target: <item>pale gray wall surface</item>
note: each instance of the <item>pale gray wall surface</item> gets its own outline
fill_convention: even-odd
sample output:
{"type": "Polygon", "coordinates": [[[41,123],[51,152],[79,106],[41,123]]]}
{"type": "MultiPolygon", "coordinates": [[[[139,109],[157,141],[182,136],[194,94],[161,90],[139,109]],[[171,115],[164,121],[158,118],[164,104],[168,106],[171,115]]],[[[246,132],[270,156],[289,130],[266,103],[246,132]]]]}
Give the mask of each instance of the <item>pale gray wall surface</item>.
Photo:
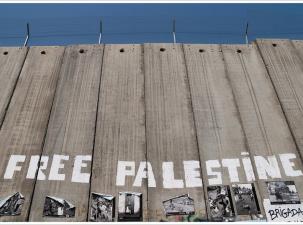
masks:
{"type": "MultiPolygon", "coordinates": [[[[4,173],[8,161],[11,155],[22,155],[26,156],[24,165],[29,165],[31,155],[40,155],[42,151],[44,139],[55,91],[64,51],[65,47],[32,47],[29,51],[23,67],[16,87],[8,108],[0,133],[1,159],[0,163],[1,173],[4,173]],[[40,53],[45,50],[45,54],[40,53]]],[[[27,170],[23,169],[11,179],[5,179],[3,174],[0,179],[0,197],[5,197],[15,192],[21,192],[25,197],[25,202],[23,206],[21,215],[17,216],[4,216],[0,217],[0,221],[22,221],[27,220],[28,215],[35,183],[35,179],[26,179],[27,175],[27,170]]]]}
{"type": "Polygon", "coordinates": [[[147,183],[145,178],[141,187],[134,186],[134,176],[125,177],[125,182],[123,186],[117,185],[117,180],[123,181],[117,174],[117,161],[132,161],[137,170],[140,162],[146,162],[145,114],[144,95],[143,51],[143,46],[139,45],[106,45],[104,51],[99,100],[98,116],[96,131],[96,137],[94,151],[91,184],[91,192],[111,195],[115,197],[116,205],[115,209],[116,213],[115,217],[117,220],[118,204],[118,196],[119,192],[141,192],[143,195],[143,208],[145,211],[143,215],[144,220],[147,220],[147,183]]]}
{"type": "MultiPolygon", "coordinates": [[[[103,45],[95,45],[81,46],[70,46],[66,48],[59,76],[58,84],[50,118],[42,154],[44,156],[49,157],[49,162],[54,154],[66,155],[71,159],[64,162],[64,168],[59,173],[65,173],[65,181],[47,180],[37,180],[35,187],[30,216],[30,221],[60,221],[61,218],[49,217],[43,217],[41,212],[44,206],[45,196],[57,196],[73,203],[76,207],[75,218],[70,218],[69,221],[86,221],[88,206],[89,183],[72,182],[73,160],[77,155],[88,155],[92,156],[93,151],[96,117],[100,78],[103,50],[103,45]],[[80,53],[81,49],[85,52],[80,53]]],[[[83,168],[83,172],[91,172],[91,167],[83,168]]],[[[50,166],[45,170],[45,174],[50,174],[50,166]]]]}
{"type": "MultiPolygon", "coordinates": [[[[179,221],[210,220],[211,212],[207,189],[208,185],[230,185],[240,183],[254,183],[261,213],[265,219],[263,200],[269,198],[267,181],[294,181],[300,198],[303,202],[303,161],[303,41],[267,40],[261,39],[249,45],[160,44],[129,45],[78,45],[63,47],[0,48],[0,200],[19,191],[25,199],[20,216],[0,216],[0,221],[89,221],[91,210],[92,192],[115,196],[115,214],[113,220],[117,222],[119,207],[119,192],[142,192],[142,221],[179,221]],[[76,207],[75,217],[43,217],[45,196],[52,196],[65,199],[76,207]],[[165,216],[163,201],[185,194],[194,200],[195,214],[191,216],[165,216]],[[277,162],[278,172],[274,177],[269,170],[262,174],[262,168],[255,163],[256,157],[272,158],[269,167],[277,162]],[[91,175],[90,179],[74,181],[73,176],[78,168],[78,173],[91,175]],[[80,170],[75,163],[78,156],[85,156],[87,160],[80,163],[80,170]],[[209,174],[208,162],[219,163],[209,174]],[[222,183],[214,183],[215,174],[220,174],[222,183]],[[66,156],[60,161],[54,162],[54,155],[66,156]],[[11,155],[18,155],[20,160],[14,163],[11,155]],[[251,161],[251,168],[245,167],[244,160],[251,161]],[[282,157],[289,157],[287,167],[282,157]],[[41,171],[36,172],[39,164],[41,171]],[[229,161],[237,164],[228,165],[229,161]]],[[[249,220],[250,216],[238,215],[235,205],[234,193],[231,200],[238,220],[249,220]]]]}

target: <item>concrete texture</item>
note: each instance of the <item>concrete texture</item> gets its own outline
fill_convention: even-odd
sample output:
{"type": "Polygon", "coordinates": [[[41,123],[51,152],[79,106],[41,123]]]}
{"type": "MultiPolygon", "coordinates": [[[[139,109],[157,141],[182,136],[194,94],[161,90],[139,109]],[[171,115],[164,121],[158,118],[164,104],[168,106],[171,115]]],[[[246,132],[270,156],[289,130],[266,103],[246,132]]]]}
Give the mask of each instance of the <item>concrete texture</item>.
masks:
{"type": "MultiPolygon", "coordinates": [[[[191,89],[191,93],[197,130],[200,154],[202,161],[215,160],[219,159],[221,164],[222,159],[235,158],[240,157],[242,152],[248,152],[249,150],[247,146],[244,133],[230,82],[227,75],[223,58],[222,50],[220,45],[184,45],[184,49],[186,58],[186,62],[191,89]]],[[[227,168],[221,167],[222,179],[222,184],[227,185],[231,184],[231,178],[227,168]]],[[[208,179],[206,164],[202,163],[203,180],[205,191],[207,185],[214,185],[213,181],[208,179]]],[[[238,169],[239,177],[238,182],[245,183],[246,179],[245,174],[243,169],[238,169]]],[[[207,196],[206,190],[204,195],[207,196]]]]}
{"type": "Polygon", "coordinates": [[[152,165],[157,187],[149,187],[148,192],[148,198],[149,220],[153,221],[168,220],[172,217],[165,218],[162,202],[169,199],[180,195],[187,194],[195,200],[196,211],[201,218],[205,213],[205,201],[202,187],[197,187],[187,188],[184,180],[185,176],[184,171],[184,161],[200,160],[197,143],[189,86],[185,64],[184,53],[180,44],[144,44],[144,50],[145,82],[146,118],[147,152],[147,159],[152,165]],[[167,185],[174,188],[168,188],[164,186],[163,162],[169,162],[173,163],[173,172],[167,172],[178,181],[172,182],[169,180],[167,185]]]}
{"type": "Polygon", "coordinates": [[[302,64],[303,60],[302,41],[278,40],[268,40],[260,39],[256,41],[258,45],[267,69],[278,96],[289,125],[295,138],[301,158],[303,157],[303,105],[303,68],[302,64]]]}
{"type": "Polygon", "coordinates": [[[143,219],[147,220],[147,183],[145,178],[140,186],[134,186],[135,174],[128,176],[117,176],[117,171],[118,161],[127,161],[133,163],[134,172],[137,172],[140,162],[146,162],[145,112],[144,89],[143,56],[143,47],[140,45],[106,45],[104,51],[104,55],[101,79],[101,83],[99,99],[98,118],[96,132],[96,137],[94,150],[92,176],[91,181],[91,192],[105,194],[109,194],[115,197],[116,213],[116,219],[117,221],[118,210],[119,192],[141,192],[143,195],[143,219]],[[121,186],[119,182],[125,183],[121,186]]]}
{"type": "MultiPolygon", "coordinates": [[[[250,155],[255,156],[278,156],[283,153],[290,153],[296,155],[295,164],[298,169],[302,170],[302,162],[297,152],[296,146],[284,116],[274,89],[265,68],[262,60],[257,50],[255,45],[247,46],[243,45],[223,46],[223,51],[224,57],[227,67],[229,78],[231,82],[239,110],[239,114],[242,122],[249,150],[250,155]]],[[[257,179],[257,185],[260,191],[261,199],[267,198],[268,194],[266,183],[261,179],[257,179]]],[[[288,179],[281,169],[281,178],[271,178],[269,175],[267,181],[276,180],[286,180],[288,179]]],[[[302,177],[293,177],[293,179],[299,188],[303,181],[302,177]]],[[[298,190],[301,196],[303,194],[302,190],[298,190]]],[[[255,172],[256,177],[258,178],[258,172],[255,172]]]]}
{"type": "MultiPolygon", "coordinates": [[[[64,180],[37,180],[35,187],[30,216],[30,221],[63,221],[63,218],[49,217],[43,217],[41,212],[44,206],[45,196],[53,196],[65,199],[73,204],[77,206],[74,218],[68,218],[64,221],[86,221],[88,208],[89,182],[71,182],[73,178],[71,171],[73,171],[75,157],[79,155],[88,155],[92,157],[94,141],[94,137],[99,87],[102,62],[103,48],[101,45],[81,46],[70,46],[66,48],[59,76],[59,79],[49,122],[42,155],[49,157],[48,164],[50,164],[54,154],[69,156],[65,159],[64,166],[59,172],[59,174],[64,174],[64,180]]],[[[82,172],[91,173],[90,161],[86,161],[89,165],[81,170],[82,172]]],[[[44,173],[51,176],[49,165],[44,173]]]]}
{"type": "MultiPolygon", "coordinates": [[[[303,91],[303,42],[286,40],[263,40],[247,45],[158,44],[130,45],[80,45],[61,47],[0,48],[0,200],[19,191],[26,198],[19,216],[0,216],[0,221],[88,221],[90,217],[92,192],[115,196],[115,214],[113,220],[118,221],[119,202],[119,192],[142,192],[142,221],[184,221],[211,220],[211,211],[208,199],[207,187],[214,185],[230,185],[240,183],[254,183],[262,217],[267,213],[262,201],[270,198],[266,181],[294,181],[300,198],[303,202],[303,166],[302,162],[303,148],[303,116],[302,111],[303,91]],[[75,217],[43,217],[43,208],[46,195],[65,199],[76,207],[75,217]],[[162,202],[187,193],[194,201],[195,215],[166,216],[162,202]]],[[[250,215],[239,215],[235,207],[236,220],[250,220],[250,215]]],[[[235,205],[234,194],[231,201],[235,205]]]]}
{"type": "Polygon", "coordinates": [[[18,47],[1,47],[0,50],[0,127],[1,127],[6,111],[12,95],[19,76],[25,60],[28,49],[27,47],[22,48],[18,47]]]}
{"type": "MultiPolygon", "coordinates": [[[[26,157],[23,167],[28,168],[31,155],[36,155],[40,156],[42,149],[47,126],[54,96],[60,68],[65,47],[32,47],[29,51],[23,67],[17,84],[0,131],[0,140],[1,156],[0,167],[2,174],[6,171],[6,167],[11,155],[23,155],[26,157]]],[[[0,221],[22,221],[27,220],[35,182],[35,179],[26,179],[28,170],[24,169],[19,172],[13,174],[13,179],[5,179],[3,174],[0,179],[0,196],[3,197],[19,192],[25,196],[25,202],[23,206],[21,215],[10,217],[8,216],[0,217],[0,221]]]]}

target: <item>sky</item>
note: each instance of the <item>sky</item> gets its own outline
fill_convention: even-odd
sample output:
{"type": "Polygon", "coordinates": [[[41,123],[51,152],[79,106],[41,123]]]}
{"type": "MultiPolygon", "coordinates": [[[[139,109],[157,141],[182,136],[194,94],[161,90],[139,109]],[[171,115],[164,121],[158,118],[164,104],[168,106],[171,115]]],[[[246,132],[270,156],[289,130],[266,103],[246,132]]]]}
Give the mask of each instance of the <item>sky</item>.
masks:
{"type": "Polygon", "coordinates": [[[26,36],[26,22],[30,24],[30,36],[28,45],[58,45],[81,44],[91,44],[98,43],[100,26],[100,20],[102,20],[102,43],[169,43],[173,42],[172,30],[174,17],[176,22],[176,42],[181,43],[224,43],[241,44],[245,43],[245,28],[248,21],[248,37],[250,42],[258,38],[278,38],[303,39],[303,4],[231,4],[206,4],[156,3],[151,4],[143,3],[138,4],[124,3],[107,4],[103,3],[95,4],[77,3],[61,4],[28,4],[8,4],[0,3],[0,46],[22,46],[26,36]]]}

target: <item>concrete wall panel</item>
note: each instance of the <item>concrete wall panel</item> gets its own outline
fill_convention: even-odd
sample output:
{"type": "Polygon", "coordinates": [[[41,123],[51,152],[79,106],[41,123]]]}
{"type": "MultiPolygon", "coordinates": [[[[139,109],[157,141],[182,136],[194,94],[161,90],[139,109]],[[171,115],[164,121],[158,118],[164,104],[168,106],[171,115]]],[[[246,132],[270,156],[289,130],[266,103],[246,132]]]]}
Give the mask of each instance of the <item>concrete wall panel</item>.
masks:
{"type": "Polygon", "coordinates": [[[61,162],[64,167],[58,171],[50,171],[51,165],[45,170],[45,174],[49,175],[51,180],[37,180],[31,210],[30,221],[64,221],[68,222],[75,221],[86,221],[88,209],[88,200],[90,184],[89,175],[91,171],[91,160],[84,158],[81,172],[87,175],[77,177],[74,170],[77,168],[75,158],[81,156],[92,157],[94,141],[96,116],[101,72],[103,49],[102,45],[77,45],[75,46],[68,46],[65,51],[56,93],[53,105],[42,155],[49,158],[49,164],[54,161],[54,155],[67,156],[61,162]],[[50,217],[43,217],[43,210],[46,196],[52,196],[65,199],[71,203],[76,207],[75,217],[66,218],[50,217]],[[65,174],[59,178],[56,174],[65,174]]]}
{"type": "Polygon", "coordinates": [[[18,47],[1,47],[0,50],[0,129],[2,124],[5,114],[13,93],[16,84],[22,68],[28,49],[27,47],[22,48],[18,47]]]}
{"type": "Polygon", "coordinates": [[[93,162],[91,185],[91,192],[115,196],[116,211],[114,220],[117,221],[118,217],[118,212],[119,192],[138,192],[143,194],[142,209],[144,210],[143,215],[143,220],[146,220],[147,198],[147,183],[146,179],[142,179],[142,183],[135,185],[135,176],[142,161],[143,165],[146,161],[145,115],[144,94],[143,49],[141,45],[105,45],[104,54],[99,101],[98,117],[93,162]],[[129,175],[124,174],[124,170],[132,170],[129,175]],[[120,164],[121,171],[116,170],[120,164]]]}
{"type": "MultiPolygon", "coordinates": [[[[275,194],[269,194],[267,181],[294,181],[302,202],[303,168],[302,162],[303,142],[302,102],[303,96],[303,42],[284,40],[262,40],[250,45],[151,44],[137,45],[82,45],[63,47],[0,48],[0,200],[18,192],[26,198],[20,216],[0,216],[0,221],[89,221],[94,207],[92,193],[115,196],[115,211],[113,222],[118,220],[119,210],[132,210],[134,198],[128,197],[123,205],[119,205],[119,192],[142,193],[142,221],[200,221],[210,219],[212,214],[206,187],[217,185],[232,185],[242,183],[254,183],[262,214],[267,211],[262,203],[270,197],[279,199],[279,188],[274,188],[275,194]],[[43,217],[43,209],[46,196],[61,198],[76,206],[75,217],[43,217]],[[180,206],[186,210],[190,209],[191,197],[194,201],[195,215],[166,216],[163,200],[172,211],[180,206]],[[180,203],[170,204],[171,198],[188,194],[190,198],[180,203]]],[[[275,205],[267,203],[267,209],[285,208],[296,209],[301,204],[281,204],[275,205]]],[[[240,216],[236,208],[236,199],[240,196],[232,194],[233,205],[237,215],[236,220],[251,220],[250,216],[240,216]]]]}
{"type": "Polygon", "coordinates": [[[294,136],[302,159],[303,155],[303,106],[303,67],[302,65],[303,59],[299,57],[302,56],[300,44],[299,42],[292,42],[288,40],[270,40],[258,39],[257,44],[267,68],[271,79],[283,108],[285,115],[294,136]]]}
{"type": "Polygon", "coordinates": [[[263,199],[269,199],[269,194],[266,181],[294,181],[301,198],[303,193],[300,188],[303,184],[302,174],[298,173],[303,167],[294,141],[275,91],[257,48],[255,45],[224,45],[222,48],[229,78],[231,82],[235,97],[239,110],[250,153],[254,167],[255,174],[261,195],[261,206],[263,203],[263,199]],[[286,164],[284,158],[291,155],[291,162],[296,173],[292,173],[286,164]],[[263,170],[271,159],[271,172],[263,170]],[[260,161],[260,156],[265,159],[260,161]]]}
{"type": "MultiPolygon", "coordinates": [[[[226,165],[226,163],[233,164],[240,163],[240,156],[249,151],[244,134],[230,83],[227,75],[220,45],[184,45],[187,66],[194,112],[201,160],[205,193],[207,197],[206,185],[230,185],[235,182],[247,183],[246,175],[243,167],[237,169],[237,174],[232,173],[226,165]],[[222,167],[212,169],[221,173],[221,178],[215,180],[213,175],[208,176],[206,164],[210,165],[211,160],[215,160],[222,167]]],[[[248,216],[239,216],[236,220],[243,220],[248,219],[248,216]]],[[[208,209],[209,215],[209,219],[211,219],[210,207],[208,209]]]]}
{"type": "Polygon", "coordinates": [[[166,217],[164,213],[162,202],[169,199],[180,195],[187,194],[194,200],[196,216],[201,219],[205,218],[206,214],[205,209],[205,203],[202,185],[199,181],[189,185],[183,164],[190,163],[185,161],[197,161],[192,163],[193,165],[198,164],[194,173],[198,173],[197,177],[201,177],[200,161],[195,129],[190,92],[185,63],[184,55],[182,45],[178,44],[145,44],[144,49],[146,108],[147,153],[147,159],[152,165],[156,181],[156,187],[148,187],[148,206],[150,221],[170,220],[173,221],[190,219],[180,217],[176,218],[173,216],[166,217]]]}
{"type": "Polygon", "coordinates": [[[0,198],[6,197],[19,191],[26,199],[23,205],[21,215],[17,216],[6,216],[0,217],[0,221],[23,221],[27,220],[35,181],[35,176],[27,180],[30,157],[34,155],[40,156],[42,150],[43,144],[57,82],[63,54],[65,47],[32,47],[29,51],[21,73],[0,132],[0,146],[1,150],[0,169],[1,173],[0,184],[0,198]],[[16,170],[15,164],[7,165],[15,160],[10,155],[19,155],[16,170]]]}

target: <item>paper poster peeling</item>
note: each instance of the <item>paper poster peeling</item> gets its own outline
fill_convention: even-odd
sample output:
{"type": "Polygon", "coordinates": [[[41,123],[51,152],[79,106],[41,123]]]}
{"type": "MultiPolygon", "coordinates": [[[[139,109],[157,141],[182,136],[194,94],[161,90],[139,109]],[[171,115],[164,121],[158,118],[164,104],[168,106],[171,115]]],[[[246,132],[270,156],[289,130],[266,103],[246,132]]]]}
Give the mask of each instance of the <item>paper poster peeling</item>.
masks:
{"type": "Polygon", "coordinates": [[[119,192],[119,196],[118,215],[118,221],[142,221],[142,195],[141,193],[129,192],[119,192]]]}
{"type": "Polygon", "coordinates": [[[251,216],[260,214],[260,210],[258,202],[256,195],[255,189],[253,184],[233,184],[232,187],[232,191],[234,196],[236,209],[238,215],[249,215],[251,216]]]}
{"type": "Polygon", "coordinates": [[[0,216],[13,216],[20,215],[21,213],[22,207],[24,203],[25,199],[23,195],[21,193],[17,192],[16,193],[6,197],[2,199],[0,199],[0,216]]]}
{"type": "Polygon", "coordinates": [[[271,203],[270,199],[264,199],[263,203],[267,219],[268,222],[303,222],[303,204],[279,204],[281,205],[275,204],[271,204],[271,203]]]}
{"type": "Polygon", "coordinates": [[[300,199],[294,182],[292,181],[274,181],[272,182],[267,182],[268,191],[269,195],[269,199],[272,205],[273,204],[301,204],[300,199]]]}
{"type": "Polygon", "coordinates": [[[234,209],[232,204],[230,191],[229,186],[223,185],[221,186],[208,186],[207,188],[209,207],[210,205],[210,216],[212,221],[234,221],[235,217],[234,209]]]}
{"type": "Polygon", "coordinates": [[[44,208],[43,212],[43,216],[58,217],[74,217],[75,215],[75,206],[69,202],[61,198],[59,198],[51,196],[47,196],[45,200],[44,208]]]}
{"type": "Polygon", "coordinates": [[[166,216],[175,215],[190,215],[195,214],[194,204],[194,200],[191,198],[190,198],[188,194],[184,194],[184,195],[179,196],[163,201],[163,205],[166,216]]]}
{"type": "Polygon", "coordinates": [[[111,222],[114,220],[115,210],[115,200],[113,196],[112,195],[108,195],[97,193],[92,193],[91,204],[91,206],[90,221],[97,222],[111,222]]]}

